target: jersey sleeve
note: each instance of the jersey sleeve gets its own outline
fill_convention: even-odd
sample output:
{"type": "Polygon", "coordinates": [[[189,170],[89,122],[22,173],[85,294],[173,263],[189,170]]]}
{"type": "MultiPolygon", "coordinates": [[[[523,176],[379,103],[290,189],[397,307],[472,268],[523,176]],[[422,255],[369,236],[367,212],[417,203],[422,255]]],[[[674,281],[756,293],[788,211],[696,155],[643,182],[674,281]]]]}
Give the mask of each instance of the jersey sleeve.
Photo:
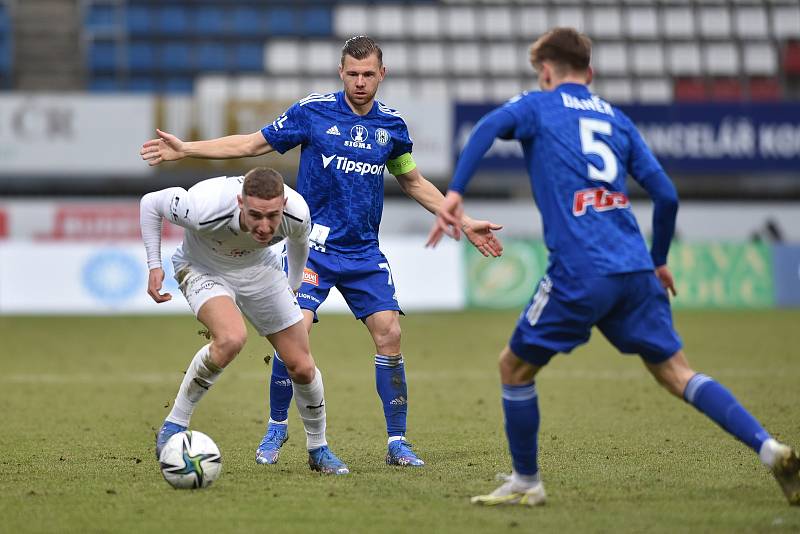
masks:
{"type": "Polygon", "coordinates": [[[413,147],[413,142],[408,131],[407,126],[404,121],[400,120],[400,125],[394,132],[395,136],[393,143],[392,150],[387,161],[392,161],[406,154],[411,154],[413,147]]]}
{"type": "Polygon", "coordinates": [[[288,266],[288,279],[290,287],[293,291],[297,291],[302,283],[303,272],[307,262],[309,254],[309,238],[311,226],[309,211],[307,205],[303,202],[303,207],[305,211],[300,210],[301,220],[292,219],[290,226],[290,231],[287,236],[286,247],[288,266]]]}
{"type": "Polygon", "coordinates": [[[514,126],[512,130],[503,133],[500,137],[502,139],[530,139],[536,135],[539,120],[538,111],[532,99],[528,97],[528,92],[519,95],[511,99],[499,109],[506,110],[514,119],[514,126]]]}
{"type": "Polygon", "coordinates": [[[268,143],[278,152],[282,154],[298,145],[306,143],[310,141],[308,117],[300,103],[296,103],[270,124],[265,126],[261,130],[262,134],[268,143]]]}
{"type": "Polygon", "coordinates": [[[177,225],[189,228],[194,225],[188,219],[181,216],[184,212],[188,214],[191,210],[187,207],[190,202],[188,190],[178,187],[175,187],[149,193],[143,196],[140,202],[140,221],[141,233],[147,255],[148,269],[158,268],[162,266],[161,255],[161,233],[164,218],[177,225]]]}

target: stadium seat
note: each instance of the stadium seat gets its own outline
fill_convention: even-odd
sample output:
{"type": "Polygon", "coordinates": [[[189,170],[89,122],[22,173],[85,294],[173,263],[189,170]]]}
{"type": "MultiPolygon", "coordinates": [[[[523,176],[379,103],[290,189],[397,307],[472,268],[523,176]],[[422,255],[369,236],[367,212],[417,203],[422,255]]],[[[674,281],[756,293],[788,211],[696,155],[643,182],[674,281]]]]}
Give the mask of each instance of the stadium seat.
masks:
{"type": "Polygon", "coordinates": [[[626,32],[628,36],[635,38],[652,39],[658,37],[658,25],[655,7],[628,7],[626,10],[626,32]]]}
{"type": "Polygon", "coordinates": [[[200,6],[195,9],[193,20],[194,33],[200,36],[213,36],[226,34],[228,30],[227,19],[226,14],[230,11],[214,7],[204,6],[200,6]]]}
{"type": "Polygon", "coordinates": [[[482,8],[480,14],[480,25],[482,35],[491,38],[507,38],[513,34],[513,21],[511,8],[507,6],[489,6],[482,8]]]}
{"type": "Polygon", "coordinates": [[[702,70],[700,47],[696,43],[690,42],[685,43],[674,43],[669,45],[667,56],[668,73],[675,75],[699,75],[702,70]]]}
{"type": "Polygon", "coordinates": [[[425,38],[435,38],[439,36],[441,31],[441,23],[439,15],[440,11],[436,6],[416,5],[411,8],[410,23],[407,29],[413,36],[425,38]]]}
{"type": "Polygon", "coordinates": [[[5,36],[0,36],[0,73],[10,73],[11,69],[11,49],[9,39],[4,37],[5,36]]]}
{"type": "Polygon", "coordinates": [[[549,29],[548,22],[548,14],[546,9],[542,7],[527,6],[519,8],[516,14],[517,26],[517,34],[527,43],[533,41],[533,39],[545,32],[549,29]]]}
{"type": "Polygon", "coordinates": [[[193,56],[189,45],[184,42],[167,42],[160,51],[159,57],[160,69],[166,72],[179,71],[185,71],[192,70],[194,66],[193,56]]]}
{"type": "Polygon", "coordinates": [[[704,79],[700,78],[687,77],[685,78],[679,78],[675,79],[674,93],[676,102],[691,102],[706,101],[708,98],[708,90],[704,79]]]}
{"type": "Polygon", "coordinates": [[[228,51],[225,45],[217,42],[203,42],[196,46],[194,54],[196,60],[195,65],[197,69],[207,71],[219,71],[229,69],[228,51]]]}
{"type": "Polygon", "coordinates": [[[444,16],[446,33],[451,37],[473,38],[477,32],[477,24],[475,12],[471,7],[464,6],[448,7],[444,16]]]}
{"type": "Polygon", "coordinates": [[[690,7],[670,7],[664,9],[663,14],[664,33],[666,37],[673,39],[686,38],[692,38],[695,34],[695,17],[690,7]]]}
{"type": "Polygon", "coordinates": [[[409,54],[407,44],[396,42],[387,42],[382,48],[384,56],[384,63],[390,76],[407,74],[409,71],[409,54]]]}
{"type": "Polygon", "coordinates": [[[446,71],[446,64],[444,52],[441,44],[433,42],[427,42],[416,45],[412,47],[412,64],[416,65],[419,72],[426,74],[439,74],[446,71]]]}
{"type": "Polygon", "coordinates": [[[126,89],[135,92],[146,92],[150,93],[159,91],[159,78],[150,76],[133,76],[128,81],[126,89]]]}
{"type": "Polygon", "coordinates": [[[560,7],[555,9],[553,16],[553,26],[573,27],[581,31],[585,31],[584,22],[584,17],[583,10],[578,7],[560,7]]]}
{"type": "Polygon", "coordinates": [[[290,101],[295,101],[298,99],[298,95],[305,95],[312,91],[307,90],[300,80],[295,78],[282,78],[274,81],[273,90],[274,97],[272,98],[290,101]]]}
{"type": "Polygon", "coordinates": [[[615,104],[621,104],[628,103],[634,100],[632,84],[629,79],[606,79],[598,82],[596,90],[601,97],[615,104]]]}
{"type": "Polygon", "coordinates": [[[94,92],[117,92],[122,89],[121,85],[116,76],[101,75],[97,76],[91,76],[89,80],[88,87],[89,91],[94,92]]]}
{"type": "Polygon", "coordinates": [[[730,13],[727,7],[705,7],[700,10],[699,15],[700,36],[707,38],[729,38],[731,34],[731,30],[730,13]]]}
{"type": "Polygon", "coordinates": [[[434,100],[447,98],[449,94],[448,88],[448,84],[445,80],[439,79],[426,79],[418,83],[418,97],[422,99],[427,99],[434,100]]]}
{"type": "Polygon", "coordinates": [[[259,72],[265,70],[264,49],[262,45],[255,43],[240,42],[234,46],[234,53],[233,68],[238,71],[248,71],[259,72]]]}
{"type": "Polygon", "coordinates": [[[470,78],[466,79],[460,79],[455,85],[455,89],[453,95],[454,99],[461,102],[484,102],[487,98],[487,94],[483,80],[479,78],[470,78]]]}
{"type": "Polygon", "coordinates": [[[744,56],[743,67],[746,74],[752,75],[771,76],[777,74],[778,62],[776,50],[770,42],[762,42],[760,43],[749,43],[744,46],[743,52],[744,56]]]}
{"type": "Polygon", "coordinates": [[[89,67],[92,72],[111,72],[115,70],[117,66],[117,47],[115,41],[105,40],[96,40],[91,42],[89,53],[89,67]]]}
{"type": "Polygon", "coordinates": [[[9,16],[6,10],[4,5],[0,2],[0,36],[6,35],[10,34],[10,25],[9,16]]]}
{"type": "Polygon", "coordinates": [[[191,30],[189,16],[189,6],[173,5],[162,7],[156,19],[157,23],[157,29],[159,34],[172,38],[185,36],[189,34],[191,30]]]}
{"type": "Polygon", "coordinates": [[[664,55],[662,47],[659,43],[648,43],[632,47],[632,59],[633,69],[636,74],[642,74],[657,75],[663,73],[665,68],[664,59],[664,55]]]}
{"type": "Polygon", "coordinates": [[[712,79],[709,88],[709,95],[712,100],[717,101],[740,101],[744,99],[744,89],[741,82],[738,78],[724,78],[716,78],[712,79]]]}
{"type": "Polygon", "coordinates": [[[485,70],[487,67],[492,74],[509,75],[524,74],[530,71],[525,68],[527,61],[519,61],[528,58],[519,54],[519,48],[510,43],[495,43],[487,46],[485,52],[484,62],[482,66],[485,70]]]}
{"type": "Polygon", "coordinates": [[[128,55],[128,69],[132,72],[136,73],[153,71],[157,69],[157,57],[155,47],[150,41],[137,41],[129,43],[127,51],[128,55]]]}
{"type": "Polygon", "coordinates": [[[266,23],[264,11],[251,6],[238,6],[233,9],[231,16],[231,33],[240,37],[258,36],[266,34],[266,23]]]}
{"type": "Polygon", "coordinates": [[[340,50],[337,44],[326,41],[315,41],[307,43],[305,53],[307,71],[314,74],[326,74],[331,75],[335,72],[340,61],[340,50]]]}
{"type": "Polygon", "coordinates": [[[300,28],[296,19],[296,13],[294,9],[288,8],[277,7],[268,9],[266,16],[266,26],[269,35],[280,36],[290,36],[300,34],[300,28]]]}
{"type": "Polygon", "coordinates": [[[732,42],[724,42],[707,44],[703,49],[704,55],[704,61],[706,72],[712,75],[721,76],[734,75],[738,73],[740,62],[738,50],[732,42]]]}
{"type": "Polygon", "coordinates": [[[164,83],[164,90],[169,93],[189,94],[193,92],[193,77],[184,76],[167,77],[164,83]]]}
{"type": "Polygon", "coordinates": [[[736,10],[734,20],[734,27],[737,36],[741,38],[768,38],[767,14],[763,7],[739,6],[736,10]]]}
{"type": "Polygon", "coordinates": [[[267,90],[267,85],[263,76],[247,75],[245,76],[238,76],[234,78],[230,78],[231,98],[238,100],[269,100],[272,96],[267,90]]]}
{"type": "Polygon", "coordinates": [[[604,6],[602,7],[594,7],[590,12],[587,30],[591,38],[618,38],[622,32],[622,17],[619,7],[604,6]]]}
{"type": "MultiPolygon", "coordinates": [[[[103,31],[113,29],[117,23],[116,6],[107,4],[89,4],[86,9],[84,22],[85,28],[93,32],[103,31]]],[[[6,29],[0,21],[0,32],[2,32],[6,29]]],[[[0,20],[4,17],[4,13],[0,11],[0,20]]]]}
{"type": "Polygon", "coordinates": [[[653,78],[649,79],[641,79],[636,82],[636,100],[640,102],[649,104],[662,103],[670,103],[673,98],[673,90],[671,80],[664,78],[653,78]]]}
{"type": "Polygon", "coordinates": [[[599,42],[594,47],[592,60],[597,71],[598,75],[605,77],[607,76],[627,73],[628,66],[626,45],[620,42],[616,43],[608,42],[599,42]]]}
{"type": "Polygon", "coordinates": [[[490,61],[482,59],[481,47],[476,43],[468,42],[455,44],[451,48],[449,55],[449,63],[452,70],[455,74],[462,75],[475,75],[481,72],[481,70],[488,67],[491,72],[494,68],[490,61]]]}
{"type": "Polygon", "coordinates": [[[404,78],[393,78],[381,85],[380,90],[377,98],[389,106],[397,105],[394,103],[399,100],[406,100],[414,98],[415,92],[412,86],[412,82],[408,79],[404,78]]]}
{"type": "Polygon", "coordinates": [[[295,73],[300,71],[305,59],[301,51],[301,45],[299,42],[290,40],[271,40],[265,47],[266,66],[269,72],[276,73],[295,73]]]}
{"type": "Polygon", "coordinates": [[[523,90],[520,80],[516,78],[493,78],[489,83],[488,93],[487,97],[496,102],[504,102],[513,97],[520,94],[523,90]]]}
{"type": "Polygon", "coordinates": [[[787,5],[781,6],[775,5],[772,11],[773,33],[775,38],[782,39],[797,39],[800,34],[800,5],[787,5]]]}
{"type": "Polygon", "coordinates": [[[333,23],[335,34],[340,37],[345,38],[355,35],[364,35],[370,33],[369,15],[370,11],[366,9],[361,5],[340,5],[335,6],[333,13],[333,23]]]}
{"type": "Polygon", "coordinates": [[[379,38],[384,37],[400,37],[404,35],[407,30],[402,22],[405,18],[405,8],[398,5],[389,4],[387,5],[378,5],[374,10],[373,26],[375,35],[379,38]]]}
{"type": "Polygon", "coordinates": [[[132,36],[147,36],[154,32],[155,21],[158,17],[154,14],[149,6],[135,5],[129,5],[125,12],[125,17],[128,33],[132,36]]]}
{"type": "Polygon", "coordinates": [[[309,7],[300,14],[301,26],[301,31],[303,35],[316,36],[327,36],[332,35],[332,17],[331,10],[326,7],[309,7]]]}
{"type": "Polygon", "coordinates": [[[782,60],[783,70],[787,76],[800,76],[800,41],[788,41],[784,47],[783,52],[783,62],[782,60]]]}
{"type": "Polygon", "coordinates": [[[780,83],[778,79],[773,77],[753,77],[748,80],[749,97],[752,101],[778,101],[782,99],[782,91],[780,83]]]}

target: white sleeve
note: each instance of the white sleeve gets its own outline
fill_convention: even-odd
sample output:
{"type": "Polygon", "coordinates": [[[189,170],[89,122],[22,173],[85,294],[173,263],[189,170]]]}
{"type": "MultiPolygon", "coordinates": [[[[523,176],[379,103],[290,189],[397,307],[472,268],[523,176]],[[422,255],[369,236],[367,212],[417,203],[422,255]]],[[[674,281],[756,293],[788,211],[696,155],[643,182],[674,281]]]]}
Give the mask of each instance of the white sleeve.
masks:
{"type": "Polygon", "coordinates": [[[147,255],[148,269],[160,268],[162,264],[161,257],[161,241],[162,219],[166,219],[175,224],[188,228],[192,228],[192,222],[178,216],[178,208],[182,200],[185,204],[189,199],[189,194],[184,188],[174,187],[145,194],[140,201],[140,221],[141,233],[147,255]]]}
{"type": "Polygon", "coordinates": [[[292,234],[287,237],[286,246],[288,266],[288,279],[290,287],[293,291],[297,291],[301,286],[303,277],[303,273],[309,254],[309,244],[308,239],[310,231],[310,226],[307,217],[302,223],[298,223],[294,226],[292,234]]]}

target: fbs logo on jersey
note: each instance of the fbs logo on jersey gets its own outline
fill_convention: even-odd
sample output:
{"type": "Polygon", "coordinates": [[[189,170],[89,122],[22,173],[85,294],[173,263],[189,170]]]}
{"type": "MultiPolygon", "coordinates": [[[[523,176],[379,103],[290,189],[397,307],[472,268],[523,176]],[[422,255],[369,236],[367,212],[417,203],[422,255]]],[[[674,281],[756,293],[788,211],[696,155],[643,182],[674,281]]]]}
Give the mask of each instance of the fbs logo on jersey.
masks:
{"type": "Polygon", "coordinates": [[[303,283],[307,283],[315,286],[319,286],[318,277],[318,273],[315,272],[306,267],[303,272],[302,281],[303,283]]]}
{"type": "Polygon", "coordinates": [[[333,125],[333,126],[326,130],[326,134],[332,135],[339,136],[341,135],[338,129],[337,125],[333,125]]]}
{"type": "Polygon", "coordinates": [[[574,194],[573,205],[573,216],[581,216],[585,214],[590,205],[595,211],[600,212],[617,209],[624,209],[630,207],[629,201],[625,193],[610,191],[602,187],[579,190],[574,194]]]}
{"type": "Polygon", "coordinates": [[[350,132],[351,140],[345,140],[343,145],[350,147],[371,150],[371,143],[366,142],[369,136],[369,132],[365,126],[358,124],[351,128],[350,132]]]}
{"type": "Polygon", "coordinates": [[[321,154],[324,168],[328,168],[334,159],[336,160],[336,170],[340,170],[347,174],[353,172],[362,175],[366,174],[382,176],[384,172],[385,164],[380,165],[353,161],[346,157],[334,155],[328,156],[321,154]]]}

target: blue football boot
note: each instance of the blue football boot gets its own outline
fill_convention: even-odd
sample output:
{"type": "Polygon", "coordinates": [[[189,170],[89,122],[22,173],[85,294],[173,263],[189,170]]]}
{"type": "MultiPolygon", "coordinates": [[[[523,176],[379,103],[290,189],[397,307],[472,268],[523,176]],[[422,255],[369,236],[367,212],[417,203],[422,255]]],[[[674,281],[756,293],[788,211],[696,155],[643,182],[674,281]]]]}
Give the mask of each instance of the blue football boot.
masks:
{"type": "Polygon", "coordinates": [[[156,436],[156,459],[160,459],[160,454],[164,446],[167,442],[174,434],[185,431],[187,427],[171,422],[165,421],[156,436]]]}
{"type": "Polygon", "coordinates": [[[386,457],[386,461],[387,465],[393,465],[413,467],[420,467],[425,465],[424,461],[419,458],[411,449],[412,445],[403,438],[403,439],[392,441],[388,446],[388,451],[386,457]]]}
{"type": "Polygon", "coordinates": [[[309,451],[309,458],[308,462],[311,469],[326,474],[343,475],[349,473],[349,469],[326,445],[309,451]]]}
{"type": "Polygon", "coordinates": [[[266,433],[256,451],[256,464],[277,464],[281,447],[288,439],[288,425],[276,423],[270,421],[268,425],[266,433]]]}

